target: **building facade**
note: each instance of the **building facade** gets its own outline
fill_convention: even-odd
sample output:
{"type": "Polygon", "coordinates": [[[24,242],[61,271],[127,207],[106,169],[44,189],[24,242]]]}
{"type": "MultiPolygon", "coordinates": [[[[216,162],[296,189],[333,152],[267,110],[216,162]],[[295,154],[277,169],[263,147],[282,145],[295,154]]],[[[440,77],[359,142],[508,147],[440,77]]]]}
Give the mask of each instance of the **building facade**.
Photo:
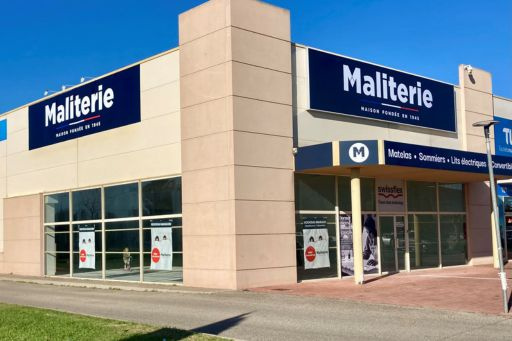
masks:
{"type": "Polygon", "coordinates": [[[205,287],[237,289],[325,278],[350,278],[360,284],[365,276],[435,267],[496,263],[483,133],[471,124],[496,117],[501,123],[492,134],[496,177],[506,179],[512,175],[511,140],[512,100],[493,96],[491,75],[483,70],[459,65],[459,85],[453,85],[290,42],[290,12],[257,0],[211,0],[179,16],[179,47],[0,115],[0,256],[0,273],[25,275],[171,283],[205,287]]]}

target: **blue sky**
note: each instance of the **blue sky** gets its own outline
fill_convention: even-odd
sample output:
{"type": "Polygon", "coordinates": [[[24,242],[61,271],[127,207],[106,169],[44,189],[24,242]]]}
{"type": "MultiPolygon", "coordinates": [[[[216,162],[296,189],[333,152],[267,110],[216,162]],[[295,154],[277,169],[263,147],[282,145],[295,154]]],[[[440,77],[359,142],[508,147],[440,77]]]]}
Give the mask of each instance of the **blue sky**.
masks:
{"type": "MultiPolygon", "coordinates": [[[[452,83],[458,84],[458,64],[468,64],[490,71],[493,75],[494,94],[512,98],[512,0],[476,1],[435,0],[431,1],[367,0],[268,0],[268,2],[290,9],[292,18],[292,41],[452,83]]],[[[17,107],[41,97],[45,89],[57,90],[64,84],[77,84],[81,76],[97,76],[178,45],[178,14],[205,1],[202,0],[103,1],[96,0],[78,1],[51,0],[47,1],[10,1],[3,4],[0,16],[0,113],[17,107]]]]}

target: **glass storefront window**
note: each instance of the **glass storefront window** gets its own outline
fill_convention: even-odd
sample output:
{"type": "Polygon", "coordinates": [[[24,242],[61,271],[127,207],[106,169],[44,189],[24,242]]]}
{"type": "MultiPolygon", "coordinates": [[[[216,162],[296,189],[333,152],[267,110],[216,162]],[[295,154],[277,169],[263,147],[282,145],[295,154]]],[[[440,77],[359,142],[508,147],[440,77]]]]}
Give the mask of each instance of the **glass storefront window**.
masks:
{"type": "Polygon", "coordinates": [[[151,270],[151,253],[144,253],[144,282],[183,282],[183,255],[180,253],[173,253],[172,270],[151,270]]]}
{"type": "Polygon", "coordinates": [[[439,267],[439,249],[438,240],[437,215],[433,214],[409,214],[408,219],[409,248],[410,262],[411,269],[435,267],[439,267]]]}
{"type": "Polygon", "coordinates": [[[60,193],[56,194],[46,195],[44,198],[44,205],[45,223],[65,222],[69,220],[69,193],[60,193]]]}
{"type": "Polygon", "coordinates": [[[335,208],[335,178],[331,176],[309,175],[301,174],[295,174],[295,195],[296,199],[295,202],[297,210],[314,210],[333,211],[335,208]]]}
{"type": "Polygon", "coordinates": [[[45,274],[48,276],[64,276],[70,274],[70,257],[69,253],[64,253],[47,252],[45,255],[45,274]]]}
{"type": "Polygon", "coordinates": [[[407,184],[407,195],[408,211],[423,212],[433,212],[437,211],[436,187],[436,183],[429,182],[425,182],[409,181],[407,184]]]}
{"type": "Polygon", "coordinates": [[[181,213],[181,177],[154,180],[75,191],[68,193],[49,194],[44,196],[44,234],[45,274],[51,276],[69,275],[72,266],[72,277],[103,279],[103,271],[107,279],[138,281],[142,279],[154,282],[181,282],[183,277],[182,266],[182,222],[181,213]],[[156,246],[161,248],[160,263],[154,258],[152,246],[153,229],[162,236],[162,242],[156,246]],[[139,194],[143,197],[143,212],[139,210],[139,194]],[[168,264],[170,259],[168,250],[172,252],[172,264],[168,264]],[[102,194],[106,200],[102,206],[102,194]],[[144,261],[145,269],[139,268],[144,261]],[[142,232],[143,243],[139,243],[142,232]],[[139,193],[139,185],[143,192],[139,193]],[[70,220],[70,210],[73,214],[70,220]]]}
{"type": "Polygon", "coordinates": [[[142,182],[142,192],[143,216],[153,216],[171,214],[180,214],[182,205],[181,200],[181,178],[176,178],[148,181],[142,182]]]}
{"type": "MultiPolygon", "coordinates": [[[[376,211],[375,185],[375,179],[369,178],[361,178],[361,203],[362,211],[376,211]]],[[[338,194],[340,210],[343,211],[351,211],[351,185],[349,177],[338,177],[338,194]]]]}
{"type": "Polygon", "coordinates": [[[334,214],[316,215],[318,214],[296,214],[297,234],[296,233],[297,265],[298,278],[302,280],[333,277],[337,277],[337,247],[336,220],[334,214]],[[328,241],[320,240],[325,235],[328,241]],[[309,246],[313,248],[311,252],[308,251],[309,246]]]}
{"type": "Polygon", "coordinates": [[[105,255],[106,261],[105,267],[106,271],[106,278],[109,279],[121,280],[130,281],[140,281],[140,273],[139,269],[140,259],[140,254],[136,252],[121,252],[119,253],[108,253],[105,255]]]}
{"type": "Polygon", "coordinates": [[[466,228],[465,221],[465,215],[441,215],[440,218],[441,243],[442,259],[442,266],[457,265],[462,265],[466,264],[467,254],[466,228]]]}
{"type": "Polygon", "coordinates": [[[139,229],[135,230],[111,231],[105,232],[106,246],[106,252],[131,252],[139,250],[139,229]]]}
{"type": "Polygon", "coordinates": [[[105,218],[108,219],[132,217],[138,216],[138,184],[136,183],[107,187],[104,189],[105,207],[105,218]]]}
{"type": "Polygon", "coordinates": [[[96,189],[91,189],[72,192],[73,218],[74,221],[96,220],[101,219],[101,188],[94,188],[96,189]]]}
{"type": "Polygon", "coordinates": [[[47,252],[69,252],[70,246],[69,233],[45,233],[45,247],[47,252]]]}
{"type": "Polygon", "coordinates": [[[440,211],[445,212],[465,212],[465,203],[464,184],[443,184],[439,183],[439,207],[440,211]]]}

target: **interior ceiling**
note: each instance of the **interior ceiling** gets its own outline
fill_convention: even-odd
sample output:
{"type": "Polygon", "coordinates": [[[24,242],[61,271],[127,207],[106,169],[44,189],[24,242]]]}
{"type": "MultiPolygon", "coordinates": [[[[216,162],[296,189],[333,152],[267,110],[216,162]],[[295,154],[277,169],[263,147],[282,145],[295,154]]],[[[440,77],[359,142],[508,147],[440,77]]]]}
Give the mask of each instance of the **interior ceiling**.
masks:
{"type": "MultiPolygon", "coordinates": [[[[383,165],[374,165],[370,166],[359,167],[361,177],[413,180],[439,182],[450,182],[463,183],[487,181],[489,177],[488,173],[475,173],[451,171],[420,168],[383,165]]],[[[299,172],[306,174],[318,174],[331,175],[350,176],[350,170],[355,167],[335,166],[299,172]]],[[[495,175],[496,180],[501,180],[510,179],[510,177],[495,175]]]]}

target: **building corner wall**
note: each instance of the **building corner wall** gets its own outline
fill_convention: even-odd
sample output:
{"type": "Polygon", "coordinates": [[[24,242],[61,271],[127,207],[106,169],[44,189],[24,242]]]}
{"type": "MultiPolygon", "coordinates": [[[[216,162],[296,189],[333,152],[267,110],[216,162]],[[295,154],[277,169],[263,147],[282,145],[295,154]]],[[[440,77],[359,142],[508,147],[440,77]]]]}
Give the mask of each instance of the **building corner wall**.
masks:
{"type": "Polygon", "coordinates": [[[42,197],[39,193],[34,195],[16,197],[4,199],[4,245],[3,260],[3,268],[1,272],[18,275],[37,276],[42,276],[44,273],[43,259],[42,216],[42,197]]]}
{"type": "Polygon", "coordinates": [[[180,74],[182,149],[184,279],[184,285],[235,289],[296,282],[294,202],[293,186],[291,56],[289,11],[254,0],[212,0],[180,15],[179,23],[180,47],[180,74]]]}

